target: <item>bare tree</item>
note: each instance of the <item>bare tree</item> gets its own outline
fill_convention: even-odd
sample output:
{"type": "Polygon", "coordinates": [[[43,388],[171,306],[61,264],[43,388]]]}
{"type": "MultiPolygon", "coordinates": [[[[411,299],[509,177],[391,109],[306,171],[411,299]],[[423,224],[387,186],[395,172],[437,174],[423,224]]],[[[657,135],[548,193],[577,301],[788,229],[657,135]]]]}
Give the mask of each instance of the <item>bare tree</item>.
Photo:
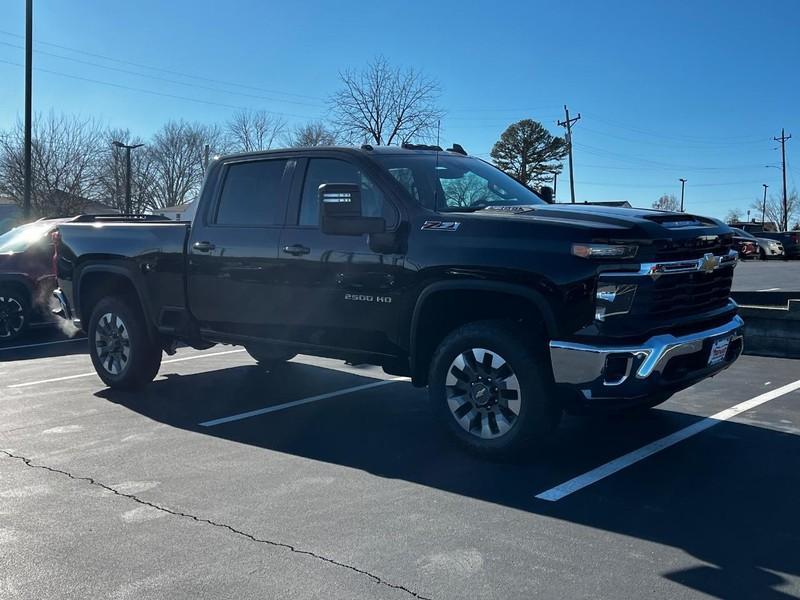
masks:
{"type": "Polygon", "coordinates": [[[655,209],[664,211],[677,212],[680,210],[680,206],[675,196],[670,194],[671,195],[663,194],[657,201],[653,202],[652,207],[655,209]]]}
{"type": "Polygon", "coordinates": [[[728,211],[725,218],[725,222],[730,224],[733,223],[738,223],[742,222],[743,212],[740,208],[733,208],[728,211]]]}
{"type": "MultiPolygon", "coordinates": [[[[97,169],[103,146],[103,129],[97,121],[73,116],[59,115],[51,112],[47,117],[35,116],[32,125],[32,184],[31,207],[34,216],[58,216],[75,214],[83,211],[89,199],[94,198],[98,191],[97,169]]],[[[0,191],[14,198],[18,204],[22,205],[24,190],[24,126],[19,120],[15,127],[0,139],[0,191]]]]}
{"type": "Polygon", "coordinates": [[[349,143],[372,143],[380,145],[399,144],[417,139],[426,140],[434,136],[438,124],[444,113],[437,106],[440,93],[439,83],[412,69],[404,70],[391,66],[385,58],[379,56],[360,71],[348,70],[340,73],[342,88],[333,95],[329,101],[339,135],[349,143]]]}
{"type": "Polygon", "coordinates": [[[157,132],[147,147],[147,158],[150,162],[152,182],[148,204],[152,208],[160,208],[182,204],[195,199],[203,180],[205,168],[205,145],[209,146],[212,153],[222,146],[222,134],[217,126],[208,126],[180,121],[169,121],[157,132]]]}
{"type": "Polygon", "coordinates": [[[232,152],[246,152],[264,150],[269,150],[286,128],[286,123],[283,119],[276,117],[265,111],[257,111],[243,110],[234,114],[232,118],[225,124],[225,133],[226,149],[232,152]]]}
{"type": "Polygon", "coordinates": [[[286,136],[285,141],[286,145],[292,147],[315,146],[330,146],[336,144],[336,136],[322,121],[313,121],[303,125],[297,126],[286,136]]]}
{"type": "MultiPolygon", "coordinates": [[[[776,223],[780,229],[783,220],[783,199],[782,195],[772,195],[766,200],[765,221],[776,223]]],[[[787,222],[791,224],[800,219],[800,201],[797,190],[793,189],[787,196],[787,205],[788,213],[787,222]]],[[[754,214],[758,214],[759,219],[764,208],[763,198],[754,200],[750,207],[754,214]]]]}

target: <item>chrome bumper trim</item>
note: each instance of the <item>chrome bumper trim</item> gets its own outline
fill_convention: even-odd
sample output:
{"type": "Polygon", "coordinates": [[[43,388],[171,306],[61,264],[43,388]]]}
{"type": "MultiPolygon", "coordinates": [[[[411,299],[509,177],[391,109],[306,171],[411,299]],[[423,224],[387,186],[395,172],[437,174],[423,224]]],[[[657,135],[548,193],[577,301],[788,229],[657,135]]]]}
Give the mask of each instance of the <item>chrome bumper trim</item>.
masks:
{"type": "Polygon", "coordinates": [[[597,383],[603,376],[607,357],[613,354],[629,355],[632,359],[628,361],[627,372],[622,378],[602,384],[606,386],[619,386],[632,376],[639,380],[644,380],[655,374],[661,374],[669,361],[674,357],[694,353],[702,350],[705,341],[716,338],[732,337],[731,341],[741,339],[744,322],[738,315],[725,324],[711,329],[682,336],[667,334],[652,337],[642,344],[633,346],[598,346],[562,341],[551,341],[549,345],[554,378],[556,382],[584,386],[597,383]]]}

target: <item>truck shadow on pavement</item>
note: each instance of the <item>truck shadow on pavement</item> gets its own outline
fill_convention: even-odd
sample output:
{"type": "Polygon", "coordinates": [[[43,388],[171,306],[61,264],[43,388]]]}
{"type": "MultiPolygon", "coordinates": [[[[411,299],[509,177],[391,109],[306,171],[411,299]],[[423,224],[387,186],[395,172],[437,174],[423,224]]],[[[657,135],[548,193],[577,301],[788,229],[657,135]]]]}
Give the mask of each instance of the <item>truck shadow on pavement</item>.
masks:
{"type": "MultiPolygon", "coordinates": [[[[727,422],[555,503],[534,499],[535,494],[695,422],[699,417],[667,410],[653,410],[637,418],[607,417],[565,418],[557,437],[543,447],[535,457],[515,463],[493,463],[466,454],[439,429],[428,406],[426,393],[401,382],[214,427],[198,426],[204,421],[373,381],[369,378],[300,363],[291,363],[272,374],[252,365],[186,375],[168,375],[137,395],[106,390],[96,394],[168,425],[274,451],[358,469],[389,479],[398,479],[487,502],[681,549],[707,565],[681,569],[653,564],[663,577],[716,598],[781,599],[795,597],[778,589],[787,582],[781,574],[800,577],[800,527],[799,510],[800,436],[770,429],[727,422]]],[[[533,528],[520,516],[519,529],[533,528]]]]}

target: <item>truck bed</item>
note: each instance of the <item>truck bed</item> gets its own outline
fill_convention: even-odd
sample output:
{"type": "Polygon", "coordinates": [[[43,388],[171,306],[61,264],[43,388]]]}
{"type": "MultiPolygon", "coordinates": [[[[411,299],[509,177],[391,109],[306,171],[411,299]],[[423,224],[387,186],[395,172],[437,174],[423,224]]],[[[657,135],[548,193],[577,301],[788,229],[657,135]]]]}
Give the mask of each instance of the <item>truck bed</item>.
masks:
{"type": "Polygon", "coordinates": [[[147,295],[149,301],[143,304],[155,323],[159,322],[162,310],[167,306],[182,311],[186,306],[185,284],[186,262],[186,247],[190,226],[189,222],[159,221],[145,221],[134,219],[101,219],[64,224],[58,228],[60,239],[57,263],[58,275],[62,286],[74,300],[73,310],[79,319],[88,319],[89,315],[80,315],[81,299],[72,293],[84,277],[92,276],[98,266],[102,265],[104,277],[108,278],[109,269],[120,276],[128,278],[137,290],[147,295]]]}

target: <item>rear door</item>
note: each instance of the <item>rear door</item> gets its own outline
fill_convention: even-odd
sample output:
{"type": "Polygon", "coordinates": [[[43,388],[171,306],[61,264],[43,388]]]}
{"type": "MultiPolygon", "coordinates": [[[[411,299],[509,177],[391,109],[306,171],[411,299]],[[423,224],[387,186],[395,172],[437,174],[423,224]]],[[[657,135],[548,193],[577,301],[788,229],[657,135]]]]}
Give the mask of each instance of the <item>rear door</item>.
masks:
{"type": "Polygon", "coordinates": [[[284,304],[281,311],[287,328],[286,337],[297,342],[340,349],[351,349],[376,354],[394,355],[397,349],[391,340],[395,339],[398,326],[399,292],[402,285],[404,258],[402,254],[372,250],[368,236],[325,235],[320,230],[318,187],[324,183],[359,183],[362,191],[362,210],[365,216],[385,216],[388,231],[396,230],[400,221],[400,214],[397,207],[362,166],[346,157],[320,156],[299,161],[295,189],[280,244],[279,261],[284,269],[284,304]]]}
{"type": "Polygon", "coordinates": [[[203,199],[210,204],[195,220],[188,249],[188,295],[191,311],[204,330],[221,333],[226,338],[273,338],[279,322],[277,315],[275,287],[278,282],[278,247],[295,161],[289,157],[251,158],[227,161],[223,166],[211,194],[203,199]]]}

